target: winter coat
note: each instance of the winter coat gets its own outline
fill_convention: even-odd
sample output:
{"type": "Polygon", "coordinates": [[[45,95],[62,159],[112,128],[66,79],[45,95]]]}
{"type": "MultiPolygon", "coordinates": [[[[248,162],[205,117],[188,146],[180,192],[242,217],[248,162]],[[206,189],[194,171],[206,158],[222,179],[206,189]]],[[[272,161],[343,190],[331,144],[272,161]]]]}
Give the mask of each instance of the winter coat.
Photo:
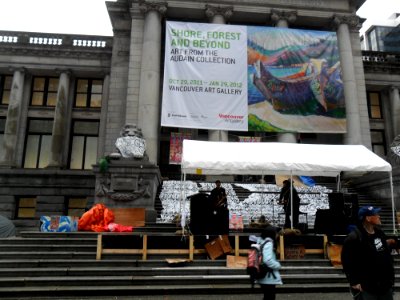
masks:
{"type": "Polygon", "coordinates": [[[261,238],[260,237],[257,241],[258,244],[262,244],[263,242],[268,241],[264,246],[263,249],[263,261],[269,268],[273,269],[273,274],[271,273],[267,273],[265,277],[258,280],[259,285],[260,284],[269,284],[271,285],[282,284],[281,276],[280,275],[279,270],[281,266],[280,262],[276,259],[276,255],[274,249],[274,244],[272,240],[273,239],[267,238],[265,240],[261,238]]]}
{"type": "Polygon", "coordinates": [[[351,286],[352,285],[361,284],[363,290],[373,293],[384,293],[394,286],[394,268],[390,250],[386,242],[387,238],[383,231],[376,228],[374,235],[369,235],[362,226],[360,226],[349,234],[345,240],[342,250],[341,257],[343,269],[351,286]]]}

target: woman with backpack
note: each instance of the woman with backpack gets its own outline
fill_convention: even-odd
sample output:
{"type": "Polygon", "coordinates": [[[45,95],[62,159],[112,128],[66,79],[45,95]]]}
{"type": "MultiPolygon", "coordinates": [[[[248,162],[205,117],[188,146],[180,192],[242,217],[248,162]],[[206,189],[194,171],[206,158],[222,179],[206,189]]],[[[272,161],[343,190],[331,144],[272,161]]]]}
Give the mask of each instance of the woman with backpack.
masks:
{"type": "Polygon", "coordinates": [[[276,249],[275,245],[277,234],[276,229],[272,226],[268,226],[262,230],[260,238],[258,238],[257,243],[262,249],[262,262],[268,267],[268,271],[265,277],[257,280],[259,284],[260,284],[264,294],[264,300],[275,300],[276,290],[276,284],[282,284],[281,276],[280,275],[279,270],[281,266],[280,262],[277,260],[275,250],[276,249]]]}

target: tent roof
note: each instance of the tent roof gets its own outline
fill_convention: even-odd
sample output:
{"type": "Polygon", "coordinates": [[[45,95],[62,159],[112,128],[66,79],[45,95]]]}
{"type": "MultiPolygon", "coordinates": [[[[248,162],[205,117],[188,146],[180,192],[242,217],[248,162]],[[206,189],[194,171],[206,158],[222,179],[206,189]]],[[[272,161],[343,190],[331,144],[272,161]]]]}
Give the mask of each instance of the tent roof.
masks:
{"type": "Polygon", "coordinates": [[[311,144],[276,143],[217,142],[189,140],[184,140],[181,167],[184,174],[213,174],[217,175],[228,174],[238,175],[243,174],[251,175],[286,174],[316,176],[336,176],[342,171],[366,172],[373,171],[382,171],[389,172],[393,169],[390,164],[362,145],[333,145],[311,144]]]}

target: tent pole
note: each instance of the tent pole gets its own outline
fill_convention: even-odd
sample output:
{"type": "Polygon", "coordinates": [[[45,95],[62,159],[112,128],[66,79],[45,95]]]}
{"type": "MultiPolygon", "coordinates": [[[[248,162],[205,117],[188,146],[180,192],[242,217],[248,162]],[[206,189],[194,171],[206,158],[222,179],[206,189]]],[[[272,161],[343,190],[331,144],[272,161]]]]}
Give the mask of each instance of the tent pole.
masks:
{"type": "Polygon", "coordinates": [[[186,181],[186,173],[183,173],[181,176],[181,192],[180,209],[181,221],[182,235],[184,235],[185,234],[186,218],[184,211],[184,200],[185,202],[184,195],[184,185],[186,181]]]}
{"type": "Polygon", "coordinates": [[[340,183],[341,181],[340,172],[336,178],[337,180],[337,192],[340,192],[340,183]]]}
{"type": "Polygon", "coordinates": [[[293,173],[291,169],[290,180],[290,188],[291,186],[290,192],[290,196],[291,202],[290,200],[291,208],[291,229],[293,229],[293,184],[294,186],[293,179],[293,173]]]}
{"type": "Polygon", "coordinates": [[[393,225],[393,234],[396,234],[396,223],[395,210],[394,193],[393,186],[392,171],[389,172],[390,178],[391,196],[392,205],[392,209],[393,225]]]}

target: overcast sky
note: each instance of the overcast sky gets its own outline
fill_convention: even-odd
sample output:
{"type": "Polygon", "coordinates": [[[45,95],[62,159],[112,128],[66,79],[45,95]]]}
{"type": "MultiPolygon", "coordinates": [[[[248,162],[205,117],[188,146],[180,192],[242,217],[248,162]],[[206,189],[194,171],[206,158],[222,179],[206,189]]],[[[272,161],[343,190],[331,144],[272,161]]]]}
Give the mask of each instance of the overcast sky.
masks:
{"type": "MultiPolygon", "coordinates": [[[[110,21],[104,0],[0,0],[0,30],[63,33],[103,35],[112,36],[112,30],[110,21]]],[[[381,20],[387,18],[391,13],[400,12],[400,0],[368,0],[358,12],[359,16],[364,18],[381,20]]]]}

